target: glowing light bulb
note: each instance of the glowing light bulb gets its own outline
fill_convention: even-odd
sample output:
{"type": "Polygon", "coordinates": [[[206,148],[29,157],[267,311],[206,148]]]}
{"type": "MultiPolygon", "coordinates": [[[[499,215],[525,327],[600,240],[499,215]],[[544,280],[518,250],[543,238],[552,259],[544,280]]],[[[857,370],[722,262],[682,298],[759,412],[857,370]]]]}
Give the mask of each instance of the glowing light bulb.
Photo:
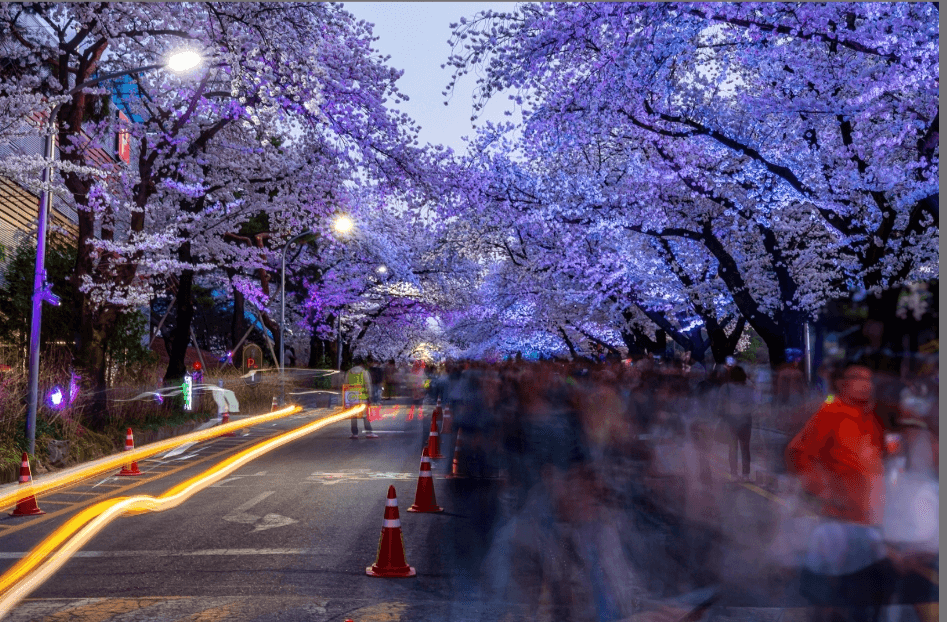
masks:
{"type": "Polygon", "coordinates": [[[348,233],[354,228],[354,223],[350,217],[343,215],[337,218],[334,224],[336,231],[343,234],[348,233]]]}
{"type": "Polygon", "coordinates": [[[177,73],[185,72],[198,66],[202,61],[201,55],[193,51],[188,50],[173,54],[169,57],[167,65],[170,70],[177,73]]]}

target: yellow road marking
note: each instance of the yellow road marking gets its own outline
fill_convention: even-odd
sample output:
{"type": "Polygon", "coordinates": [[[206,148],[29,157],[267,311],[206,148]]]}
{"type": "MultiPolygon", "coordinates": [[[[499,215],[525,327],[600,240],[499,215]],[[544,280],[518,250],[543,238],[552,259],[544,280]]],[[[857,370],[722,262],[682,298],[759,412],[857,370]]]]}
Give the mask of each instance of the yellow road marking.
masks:
{"type": "Polygon", "coordinates": [[[346,615],[359,620],[359,622],[400,622],[402,619],[402,615],[408,608],[405,603],[397,602],[382,603],[361,608],[346,615]]]}
{"type": "Polygon", "coordinates": [[[84,622],[106,622],[116,616],[133,611],[142,609],[156,604],[159,600],[147,599],[113,599],[107,598],[95,602],[63,610],[43,618],[43,622],[63,622],[80,620],[84,622]]]}
{"type": "Polygon", "coordinates": [[[96,491],[72,491],[64,490],[62,491],[58,491],[54,494],[61,495],[70,495],[68,494],[77,495],[99,495],[100,493],[96,491]]]}
{"type": "Polygon", "coordinates": [[[234,602],[204,610],[181,619],[177,622],[220,622],[241,618],[237,614],[244,608],[242,602],[234,602]]]}
{"type": "MultiPolygon", "coordinates": [[[[779,504],[787,508],[791,507],[789,503],[784,499],[750,482],[738,482],[741,486],[769,500],[779,504]]],[[[721,457],[714,454],[710,457],[719,464],[728,466],[726,461],[721,457]]],[[[717,473],[726,476],[731,482],[736,480],[726,472],[719,469],[714,469],[717,473]]]]}
{"type": "MultiPolygon", "coordinates": [[[[57,501],[48,499],[44,499],[43,502],[44,505],[48,504],[74,506],[78,503],[75,501],[57,501]]],[[[4,528],[8,528],[13,526],[5,525],[4,528]]]]}

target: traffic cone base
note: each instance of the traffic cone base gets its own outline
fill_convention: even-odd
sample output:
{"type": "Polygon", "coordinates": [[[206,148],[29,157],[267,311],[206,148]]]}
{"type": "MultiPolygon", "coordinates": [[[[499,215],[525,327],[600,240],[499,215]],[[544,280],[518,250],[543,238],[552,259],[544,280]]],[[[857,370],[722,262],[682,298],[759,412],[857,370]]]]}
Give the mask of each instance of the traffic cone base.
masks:
{"type": "Polygon", "coordinates": [[[41,515],[47,513],[39,508],[36,501],[35,496],[31,495],[19,501],[13,512],[8,515],[13,516],[24,516],[41,515]]]}
{"type": "MultiPolygon", "coordinates": [[[[137,466],[137,462],[134,461],[129,464],[124,465],[121,471],[116,475],[121,476],[137,476],[142,475],[137,466]]],[[[126,438],[125,451],[130,451],[134,449],[134,445],[132,429],[128,427],[126,438]]]]}
{"type": "Polygon", "coordinates": [[[394,486],[389,486],[383,524],[376,561],[373,565],[366,568],[366,574],[369,576],[387,578],[403,578],[417,576],[414,568],[409,566],[405,559],[404,544],[396,495],[394,486]]]}
{"type": "MultiPolygon", "coordinates": [[[[10,516],[29,516],[46,514],[38,506],[34,495],[30,495],[19,501],[10,516]]],[[[20,486],[29,486],[32,491],[32,480],[28,458],[28,454],[24,452],[21,459],[21,467],[19,481],[20,486]]]]}
{"type": "Polygon", "coordinates": [[[397,571],[378,569],[374,566],[370,567],[366,567],[366,574],[369,576],[385,578],[407,578],[416,576],[416,571],[414,567],[406,566],[407,571],[397,571]]]}
{"type": "Polygon", "coordinates": [[[431,464],[428,449],[424,448],[422,455],[419,477],[415,501],[413,505],[408,508],[408,512],[429,513],[443,512],[444,508],[437,506],[431,471],[431,464]]]}

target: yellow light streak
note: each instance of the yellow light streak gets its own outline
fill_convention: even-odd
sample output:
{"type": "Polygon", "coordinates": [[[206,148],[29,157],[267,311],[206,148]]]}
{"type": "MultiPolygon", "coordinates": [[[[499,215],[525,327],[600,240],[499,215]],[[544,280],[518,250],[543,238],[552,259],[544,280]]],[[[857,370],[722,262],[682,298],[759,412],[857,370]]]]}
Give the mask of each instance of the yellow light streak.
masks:
{"type": "Polygon", "coordinates": [[[34,481],[30,486],[24,485],[19,486],[11,492],[0,496],[0,508],[12,507],[31,495],[37,495],[71,485],[78,481],[120,468],[133,461],[137,461],[175,448],[186,443],[202,441],[247,427],[257,425],[295,414],[302,410],[302,406],[291,406],[280,410],[190,433],[116,454],[106,459],[74,472],[46,478],[41,482],[34,481]]]}
{"type": "Polygon", "coordinates": [[[315,421],[248,448],[214,466],[212,471],[199,474],[172,488],[157,498],[143,495],[110,499],[85,509],[55,531],[0,577],[0,619],[10,612],[16,605],[57,571],[79,550],[111,521],[122,515],[173,509],[198,492],[266,453],[319,429],[348,418],[364,409],[366,405],[360,405],[315,421]]]}

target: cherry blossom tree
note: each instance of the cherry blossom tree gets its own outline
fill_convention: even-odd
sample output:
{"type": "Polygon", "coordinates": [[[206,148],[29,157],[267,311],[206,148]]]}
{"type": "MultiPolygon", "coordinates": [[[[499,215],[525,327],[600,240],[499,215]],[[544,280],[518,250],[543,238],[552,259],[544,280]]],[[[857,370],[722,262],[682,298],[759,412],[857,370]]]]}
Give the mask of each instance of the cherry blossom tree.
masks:
{"type": "Polygon", "coordinates": [[[2,17],[6,29],[24,49],[20,61],[35,68],[53,66],[55,70],[39,91],[48,100],[95,76],[155,64],[185,44],[205,57],[205,66],[183,77],[156,70],[137,74],[117,85],[77,92],[64,103],[60,116],[61,177],[79,209],[80,252],[74,282],[78,290],[79,362],[98,389],[104,385],[103,341],[119,312],[146,301],[148,279],[169,273],[178,275],[177,311],[168,380],[181,377],[193,309],[189,293],[195,274],[210,274],[219,264],[231,270],[231,283],[266,309],[272,298],[269,286],[276,254],[286,240],[307,229],[329,226],[329,216],[338,210],[345,180],[358,178],[398,187],[408,205],[417,204],[420,191],[431,183],[414,140],[416,128],[387,102],[402,100],[394,84],[399,76],[371,47],[371,29],[335,5],[295,3],[272,4],[76,4],[31,4],[29,25],[15,5],[4,6],[2,17]],[[115,134],[114,118],[95,121],[87,111],[115,94],[133,122],[123,127],[135,140],[135,168],[94,159],[98,149],[115,134]]]}
{"type": "Polygon", "coordinates": [[[454,27],[454,80],[475,69],[481,74],[475,109],[503,90],[523,109],[524,122],[513,153],[543,172],[543,200],[516,199],[545,219],[589,227],[605,222],[660,239],[663,252],[689,252],[691,264],[708,261],[741,315],[766,340],[773,365],[781,361],[784,347],[799,345],[802,324],[830,295],[854,286],[875,289],[937,274],[937,96],[939,75],[937,10],[933,5],[685,4],[596,4],[523,4],[511,13],[485,12],[454,27]]]}

